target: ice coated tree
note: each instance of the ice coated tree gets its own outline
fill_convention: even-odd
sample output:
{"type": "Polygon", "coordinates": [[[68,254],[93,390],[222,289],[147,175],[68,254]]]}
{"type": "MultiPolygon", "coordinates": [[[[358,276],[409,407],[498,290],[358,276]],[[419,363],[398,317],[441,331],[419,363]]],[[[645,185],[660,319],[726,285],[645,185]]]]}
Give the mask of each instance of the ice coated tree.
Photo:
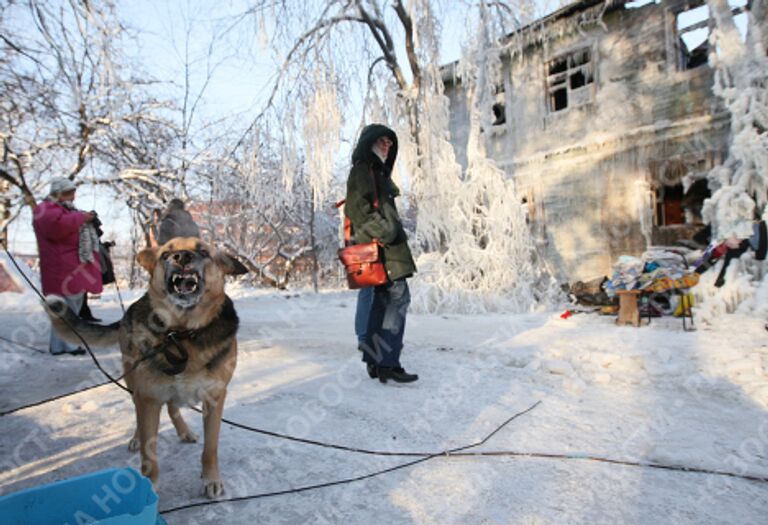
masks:
{"type": "MultiPolygon", "coordinates": [[[[743,41],[734,21],[733,11],[726,0],[706,0],[715,27],[710,36],[710,64],[715,70],[714,93],[721,98],[730,114],[730,142],[727,156],[723,164],[710,171],[708,181],[713,196],[704,203],[703,214],[705,221],[712,226],[713,240],[720,241],[732,237],[741,238],[750,237],[752,233],[752,221],[759,218],[768,219],[768,112],[768,35],[766,31],[766,0],[756,0],[748,4],[746,37],[743,41]]],[[[765,316],[768,312],[768,281],[759,265],[748,254],[744,260],[730,265],[724,286],[720,288],[712,286],[716,272],[712,272],[697,289],[698,298],[703,299],[697,314],[704,322],[720,318],[723,314],[739,310],[765,316]]]]}
{"type": "MultiPolygon", "coordinates": [[[[493,126],[493,108],[496,86],[503,85],[501,55],[504,34],[496,33],[494,19],[485,3],[480,1],[471,31],[472,36],[457,69],[459,79],[466,94],[469,111],[469,129],[467,150],[467,168],[463,173],[456,164],[451,151],[442,151],[432,170],[423,170],[420,182],[423,186],[417,237],[425,240],[433,248],[419,259],[426,271],[414,297],[425,310],[480,311],[501,309],[523,311],[544,300],[552,281],[535,265],[536,255],[533,242],[520,206],[514,183],[488,156],[486,145],[493,126]]],[[[446,129],[448,116],[435,107],[432,114],[446,120],[438,125],[446,129]]]]}
{"type": "MultiPolygon", "coordinates": [[[[328,0],[307,5],[303,2],[253,2],[252,14],[276,21],[272,44],[281,59],[281,68],[267,109],[252,126],[281,124],[283,143],[303,146],[307,165],[307,174],[317,199],[322,200],[329,189],[331,162],[314,158],[318,152],[337,151],[342,125],[356,122],[354,115],[338,120],[339,108],[361,103],[365,106],[358,122],[385,121],[399,136],[400,178],[407,190],[408,214],[414,224],[412,245],[416,250],[423,273],[413,286],[414,305],[421,310],[447,310],[528,309],[541,294],[536,295],[528,284],[542,281],[533,277],[531,242],[511,184],[486,156],[478,113],[491,114],[492,98],[485,95],[489,84],[486,78],[496,66],[491,61],[498,32],[485,37],[484,48],[466,62],[483,58],[477,70],[467,67],[467,82],[478,85],[469,103],[475,115],[471,164],[465,174],[456,162],[448,131],[449,115],[440,66],[440,23],[448,11],[466,13],[478,8],[476,4],[444,3],[428,0],[328,0]],[[268,107],[280,108],[281,121],[268,107]]],[[[502,28],[502,34],[515,26],[514,11],[497,2],[480,2],[483,24],[502,28]],[[505,16],[491,19],[489,10],[505,16]]],[[[337,178],[336,195],[343,193],[343,179],[337,178]]],[[[343,164],[337,175],[345,175],[349,165],[343,164]]]]}
{"type": "Polygon", "coordinates": [[[707,0],[715,25],[711,38],[714,45],[710,59],[715,69],[715,93],[722,98],[731,115],[731,142],[726,162],[709,173],[709,184],[714,193],[704,206],[705,219],[712,224],[714,237],[720,239],[734,236],[738,238],[750,237],[752,231],[751,222],[756,217],[767,219],[768,187],[768,131],[768,62],[766,42],[766,0],[755,0],[749,5],[746,41],[742,41],[733,19],[732,12],[727,0],[707,0]]]}
{"type": "Polygon", "coordinates": [[[291,163],[280,157],[285,149],[278,141],[271,138],[265,130],[259,130],[259,137],[247,143],[259,145],[243,150],[240,161],[230,163],[230,169],[219,169],[215,176],[210,177],[212,186],[210,202],[205,205],[200,215],[204,233],[242,261],[251,272],[251,277],[268,286],[283,289],[302,274],[311,275],[316,289],[322,268],[328,268],[335,242],[335,227],[330,219],[331,203],[326,201],[315,209],[313,192],[306,179],[305,164],[300,158],[291,163]],[[291,169],[292,188],[285,188],[285,169],[291,169]]]}
{"type": "Polygon", "coordinates": [[[176,134],[172,125],[162,115],[167,104],[161,104],[148,95],[140,82],[128,73],[120,50],[123,28],[110,2],[92,1],[30,2],[8,3],[0,9],[0,142],[0,178],[8,188],[4,202],[10,213],[1,219],[3,232],[25,207],[35,205],[37,197],[44,195],[50,177],[58,175],[80,182],[90,175],[88,182],[109,186],[128,196],[128,202],[146,216],[151,206],[159,206],[177,182],[179,175],[163,170],[163,159],[176,134]]]}

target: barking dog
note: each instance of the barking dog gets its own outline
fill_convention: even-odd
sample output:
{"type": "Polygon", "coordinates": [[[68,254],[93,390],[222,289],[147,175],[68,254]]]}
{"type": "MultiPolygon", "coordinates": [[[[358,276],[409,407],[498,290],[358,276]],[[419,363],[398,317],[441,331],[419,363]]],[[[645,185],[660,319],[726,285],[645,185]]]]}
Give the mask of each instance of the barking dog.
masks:
{"type": "Polygon", "coordinates": [[[91,346],[108,346],[119,342],[127,385],[132,392],[137,422],[136,431],[129,444],[129,450],[140,450],[142,473],[156,483],[159,474],[156,446],[161,408],[166,403],[169,415],[179,437],[184,442],[195,442],[197,438],[189,429],[179,411],[179,405],[192,405],[203,402],[204,444],[202,459],[202,493],[209,498],[221,496],[224,487],[219,470],[217,452],[221,419],[227,386],[232,377],[236,363],[238,318],[231,299],[224,293],[224,276],[246,273],[247,269],[238,261],[213,249],[197,238],[173,238],[160,247],[144,249],[136,259],[151,274],[148,292],[129,308],[121,320],[108,326],[93,325],[76,317],[58,296],[47,297],[48,311],[55,328],[63,337],[74,342],[80,341],[70,328],[74,328],[91,346]]]}

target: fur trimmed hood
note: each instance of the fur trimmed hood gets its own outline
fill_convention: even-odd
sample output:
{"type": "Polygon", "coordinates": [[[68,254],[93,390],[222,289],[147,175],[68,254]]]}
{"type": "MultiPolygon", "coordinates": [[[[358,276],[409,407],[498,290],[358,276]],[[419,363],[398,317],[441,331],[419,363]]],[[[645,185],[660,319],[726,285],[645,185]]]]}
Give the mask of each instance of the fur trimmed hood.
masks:
{"type": "Polygon", "coordinates": [[[398,140],[394,131],[386,126],[381,124],[369,124],[363,128],[352,155],[352,164],[354,165],[360,162],[370,162],[375,159],[377,161],[379,160],[372,150],[373,145],[380,137],[385,136],[392,140],[392,146],[390,147],[387,159],[384,164],[386,175],[390,174],[394,165],[398,151],[398,140]]]}

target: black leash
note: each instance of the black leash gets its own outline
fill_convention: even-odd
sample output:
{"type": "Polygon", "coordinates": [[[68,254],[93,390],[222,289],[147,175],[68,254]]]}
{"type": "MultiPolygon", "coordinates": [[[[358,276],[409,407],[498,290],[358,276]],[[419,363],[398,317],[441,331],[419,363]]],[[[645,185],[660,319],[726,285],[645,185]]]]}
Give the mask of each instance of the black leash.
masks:
{"type": "Polygon", "coordinates": [[[530,407],[510,417],[482,440],[472,444],[447,450],[437,453],[382,453],[342,447],[343,450],[393,456],[421,456],[414,460],[368,474],[323,483],[308,485],[296,488],[216,500],[196,502],[158,511],[162,514],[168,514],[182,510],[226,503],[231,503],[299,493],[362,481],[416,465],[437,458],[463,457],[468,458],[493,457],[506,457],[563,460],[581,460],[641,468],[648,468],[723,476],[752,481],[767,483],[768,478],[700,468],[642,462],[634,462],[589,455],[573,455],[542,453],[505,451],[471,452],[466,451],[484,444],[512,421],[536,408],[542,401],[538,401],[530,407]]]}
{"type": "Polygon", "coordinates": [[[636,462],[591,455],[546,453],[536,452],[493,451],[475,452],[453,454],[460,457],[506,457],[563,460],[580,460],[632,467],[656,469],[722,476],[757,482],[768,483],[768,477],[756,476],[725,471],[680,465],[672,465],[638,461],[636,462]]]}
{"type": "Polygon", "coordinates": [[[119,302],[123,315],[124,316],[126,312],[119,286],[118,287],[117,279],[115,276],[115,280],[114,282],[116,291],[118,296],[119,302]]]}
{"type": "Polygon", "coordinates": [[[42,354],[48,354],[49,352],[43,349],[15,341],[2,336],[0,336],[0,340],[2,340],[19,347],[29,349],[42,354]]]}
{"type": "MultiPolygon", "coordinates": [[[[145,355],[140,359],[127,371],[117,378],[115,378],[103,368],[88,344],[79,332],[64,318],[60,318],[82,343],[96,366],[103,375],[111,382],[128,393],[132,394],[131,390],[118,381],[123,378],[141,364],[145,360],[154,356],[156,352],[151,352],[145,355]]],[[[18,272],[44,304],[48,304],[45,298],[20,267],[8,248],[4,246],[4,250],[7,255],[18,272]]],[[[0,413],[2,415],[20,410],[25,407],[20,407],[6,412],[0,413]]],[[[44,402],[31,405],[36,406],[44,402]]]]}
{"type": "Polygon", "coordinates": [[[162,344],[155,351],[155,353],[162,353],[166,360],[170,366],[161,370],[167,375],[177,375],[183,372],[186,368],[189,357],[187,350],[180,344],[180,339],[191,338],[195,336],[189,334],[194,332],[179,332],[171,329],[166,335],[165,338],[169,344],[162,344]],[[178,352],[178,356],[169,350],[170,345],[174,346],[178,352]]]}

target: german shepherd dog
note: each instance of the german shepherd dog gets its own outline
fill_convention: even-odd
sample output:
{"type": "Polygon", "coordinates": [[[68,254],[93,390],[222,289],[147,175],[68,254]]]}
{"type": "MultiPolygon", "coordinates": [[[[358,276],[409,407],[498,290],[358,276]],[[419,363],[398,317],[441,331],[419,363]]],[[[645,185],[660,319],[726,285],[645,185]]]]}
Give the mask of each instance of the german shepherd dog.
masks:
{"type": "Polygon", "coordinates": [[[202,494],[210,498],[220,497],[224,489],[219,469],[217,453],[220,427],[226,390],[236,367],[238,318],[231,299],[224,292],[224,275],[238,275],[248,271],[239,261],[215,250],[195,237],[172,238],[162,246],[143,249],[136,259],[150,274],[149,289],[138,301],[131,305],[121,320],[108,326],[95,325],[80,319],[71,312],[60,297],[50,296],[45,300],[55,329],[66,339],[74,343],[81,342],[70,327],[74,328],[89,345],[100,347],[109,346],[119,342],[127,387],[132,391],[137,427],[128,447],[132,451],[140,450],[142,473],[156,483],[159,472],[156,453],[156,446],[161,408],[166,403],[170,418],[182,442],[196,442],[197,437],[191,432],[180,413],[179,406],[203,403],[204,443],[202,458],[202,494]]]}

